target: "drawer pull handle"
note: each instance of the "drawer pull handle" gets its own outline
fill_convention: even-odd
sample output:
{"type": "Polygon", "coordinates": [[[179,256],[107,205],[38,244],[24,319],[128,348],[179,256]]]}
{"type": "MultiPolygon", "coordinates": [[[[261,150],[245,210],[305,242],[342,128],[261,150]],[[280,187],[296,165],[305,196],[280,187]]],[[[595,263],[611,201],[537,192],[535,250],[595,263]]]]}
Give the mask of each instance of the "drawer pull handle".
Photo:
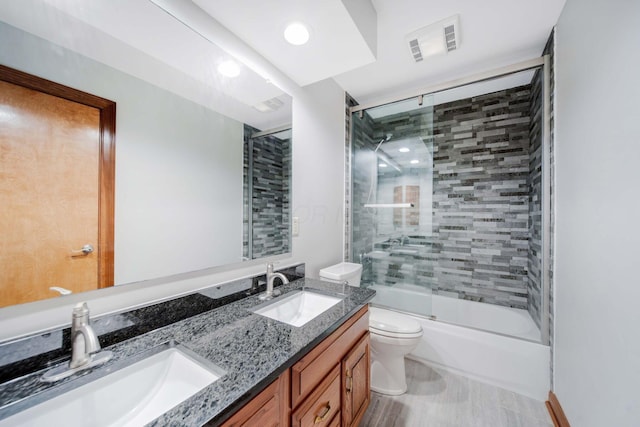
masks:
{"type": "Polygon", "coordinates": [[[353,379],[351,374],[349,370],[347,370],[346,373],[346,392],[348,393],[352,391],[353,383],[353,379]]]}
{"type": "Polygon", "coordinates": [[[314,424],[316,424],[320,423],[325,420],[326,417],[329,413],[331,409],[330,404],[328,401],[327,403],[322,413],[322,414],[316,416],[314,422],[314,424]]]}

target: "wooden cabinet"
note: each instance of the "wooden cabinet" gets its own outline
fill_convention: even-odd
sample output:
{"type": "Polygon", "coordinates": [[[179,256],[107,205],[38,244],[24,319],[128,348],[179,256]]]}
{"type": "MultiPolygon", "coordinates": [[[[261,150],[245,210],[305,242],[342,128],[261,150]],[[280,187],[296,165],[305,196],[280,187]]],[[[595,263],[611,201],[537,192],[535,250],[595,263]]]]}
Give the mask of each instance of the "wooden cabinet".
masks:
{"type": "Polygon", "coordinates": [[[287,427],[289,424],[289,371],[287,370],[279,377],[222,425],[224,427],[287,427]]]}
{"type": "Polygon", "coordinates": [[[370,372],[369,319],[368,306],[365,306],[308,353],[251,401],[224,423],[223,427],[257,426],[264,427],[286,426],[299,427],[354,427],[358,425],[370,402],[370,372]]]}
{"type": "Polygon", "coordinates": [[[340,366],[338,363],[309,396],[292,414],[292,427],[314,426],[319,427],[325,427],[329,426],[336,416],[340,419],[341,399],[341,389],[340,366]]]}
{"type": "Polygon", "coordinates": [[[370,402],[370,339],[368,331],[352,349],[342,362],[342,376],[344,383],[343,389],[342,410],[342,426],[357,426],[362,418],[370,402]]]}
{"type": "MultiPolygon", "coordinates": [[[[339,426],[346,427],[357,426],[365,412],[370,401],[370,375],[369,320],[368,307],[364,307],[337,330],[313,349],[291,368],[291,393],[292,427],[323,426],[339,426]],[[299,411],[305,412],[309,408],[323,410],[322,405],[326,403],[329,395],[339,402],[339,418],[332,418],[328,415],[322,419],[310,417],[299,417],[299,411]],[[339,373],[339,382],[333,378],[336,369],[339,373]],[[317,400],[319,396],[324,396],[324,399],[317,400]]],[[[331,412],[335,407],[331,402],[331,412]]]]}

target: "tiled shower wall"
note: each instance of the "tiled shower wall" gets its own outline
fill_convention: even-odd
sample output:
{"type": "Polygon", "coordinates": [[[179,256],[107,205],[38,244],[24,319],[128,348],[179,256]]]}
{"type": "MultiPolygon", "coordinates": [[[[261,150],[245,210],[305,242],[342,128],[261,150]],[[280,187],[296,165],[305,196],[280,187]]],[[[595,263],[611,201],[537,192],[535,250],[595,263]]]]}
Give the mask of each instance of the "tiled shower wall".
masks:
{"type": "Polygon", "coordinates": [[[243,257],[249,257],[248,214],[253,215],[253,259],[290,252],[290,238],[289,234],[290,208],[291,143],[290,139],[280,139],[272,135],[253,138],[253,179],[252,212],[249,212],[248,188],[249,160],[248,154],[249,140],[252,134],[259,131],[245,124],[244,139],[244,206],[243,229],[243,257]]]}
{"type": "Polygon", "coordinates": [[[528,178],[529,200],[529,244],[528,259],[527,308],[532,318],[539,328],[541,326],[542,294],[542,171],[542,124],[543,106],[542,102],[543,80],[543,72],[539,69],[534,75],[531,86],[530,113],[531,119],[529,137],[530,142],[529,155],[529,174],[528,178]]]}
{"type": "Polygon", "coordinates": [[[371,153],[378,140],[390,131],[396,137],[418,136],[427,142],[433,141],[434,162],[433,179],[433,227],[410,240],[424,247],[415,254],[394,254],[381,260],[372,260],[375,283],[394,284],[411,278],[411,283],[431,288],[437,293],[455,294],[459,297],[526,309],[528,305],[529,227],[529,201],[531,85],[494,93],[435,106],[431,118],[425,111],[399,114],[384,118],[384,125],[364,115],[363,119],[353,119],[354,134],[353,145],[353,254],[372,251],[375,237],[374,213],[362,208],[370,189],[371,176],[359,169],[358,155],[362,158],[371,153]]]}
{"type": "MultiPolygon", "coordinates": [[[[551,349],[551,360],[554,360],[554,315],[554,257],[555,209],[554,193],[555,183],[555,134],[554,119],[555,85],[555,78],[554,74],[555,64],[555,30],[553,30],[547,41],[543,54],[549,56],[550,91],[548,99],[549,103],[549,115],[550,123],[549,127],[550,131],[548,149],[550,153],[550,216],[549,220],[550,240],[548,247],[550,262],[547,288],[549,293],[549,310],[548,314],[549,318],[548,332],[549,336],[549,342],[551,349]]],[[[551,389],[553,389],[553,365],[551,363],[551,389]]]]}
{"type": "Polygon", "coordinates": [[[489,94],[434,106],[434,180],[433,187],[434,245],[440,260],[434,268],[434,289],[457,292],[461,296],[472,296],[484,302],[527,309],[528,220],[529,208],[528,184],[529,166],[530,86],[523,86],[489,94]]]}

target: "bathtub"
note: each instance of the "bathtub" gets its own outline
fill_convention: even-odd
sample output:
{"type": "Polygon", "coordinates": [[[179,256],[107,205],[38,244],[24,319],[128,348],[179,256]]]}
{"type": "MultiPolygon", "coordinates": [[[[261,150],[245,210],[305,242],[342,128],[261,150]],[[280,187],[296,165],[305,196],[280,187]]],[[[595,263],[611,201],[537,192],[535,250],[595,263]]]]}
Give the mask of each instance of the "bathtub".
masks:
{"type": "Polygon", "coordinates": [[[484,382],[498,386],[542,401],[546,399],[550,386],[550,348],[537,342],[540,338],[539,331],[525,310],[521,310],[429,294],[416,285],[397,285],[393,287],[373,285],[377,293],[372,304],[403,312],[421,323],[424,333],[418,346],[408,357],[423,362],[484,382]],[[423,307],[433,307],[433,313],[427,313],[423,307]],[[425,317],[430,314],[436,315],[436,321],[425,317]]]}

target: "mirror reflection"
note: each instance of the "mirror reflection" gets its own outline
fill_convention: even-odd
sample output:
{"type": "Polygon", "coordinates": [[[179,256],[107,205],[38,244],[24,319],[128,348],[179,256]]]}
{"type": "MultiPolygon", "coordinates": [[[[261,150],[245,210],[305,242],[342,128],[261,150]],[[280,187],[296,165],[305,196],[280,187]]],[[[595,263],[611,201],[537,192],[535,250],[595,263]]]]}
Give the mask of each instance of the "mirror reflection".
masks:
{"type": "Polygon", "coordinates": [[[0,3],[0,65],[115,104],[112,244],[103,235],[111,225],[99,215],[101,180],[106,165],[100,156],[104,118],[96,107],[76,112],[74,102],[64,98],[62,105],[48,105],[39,98],[30,104],[19,103],[44,94],[3,80],[0,89],[0,202],[3,206],[0,221],[4,238],[0,253],[0,307],[76,292],[195,271],[290,252],[291,97],[182,24],[146,0],[77,2],[58,0],[13,0],[0,3]],[[100,253],[110,253],[113,260],[111,279],[104,282],[97,270],[106,269],[100,253]],[[74,118],[82,117],[76,129],[61,128],[74,118]],[[84,206],[76,198],[92,195],[95,199],[84,206]],[[68,135],[75,135],[79,145],[72,148],[68,135]]]}

